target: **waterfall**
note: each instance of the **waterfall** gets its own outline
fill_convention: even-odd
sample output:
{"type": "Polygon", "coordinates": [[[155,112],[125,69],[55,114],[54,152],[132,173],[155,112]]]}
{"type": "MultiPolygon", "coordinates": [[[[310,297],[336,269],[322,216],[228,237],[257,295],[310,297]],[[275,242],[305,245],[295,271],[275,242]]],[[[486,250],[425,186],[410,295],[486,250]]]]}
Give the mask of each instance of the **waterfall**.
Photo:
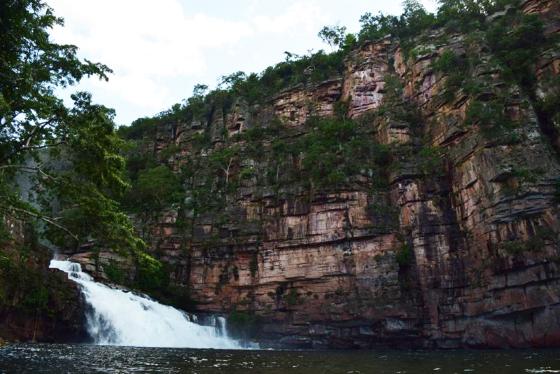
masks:
{"type": "Polygon", "coordinates": [[[212,317],[212,326],[203,326],[196,323],[196,318],[169,306],[163,305],[146,297],[124,290],[116,289],[94,281],[92,277],[86,273],[82,272],[80,264],[67,261],[51,260],[50,267],[66,272],[71,280],[79,284],[85,300],[89,307],[86,313],[86,325],[88,332],[96,344],[153,347],[177,347],[200,348],[235,349],[241,348],[240,344],[227,336],[225,321],[223,317],[212,317]]]}

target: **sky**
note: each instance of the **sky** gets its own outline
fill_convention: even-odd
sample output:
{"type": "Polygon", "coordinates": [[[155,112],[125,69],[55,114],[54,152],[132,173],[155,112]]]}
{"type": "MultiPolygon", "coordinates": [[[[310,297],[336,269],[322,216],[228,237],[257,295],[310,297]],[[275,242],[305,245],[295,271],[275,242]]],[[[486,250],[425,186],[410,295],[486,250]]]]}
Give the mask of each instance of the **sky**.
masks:
{"type": "MultiPolygon", "coordinates": [[[[317,35],[324,25],[346,26],[349,32],[358,32],[360,15],[367,13],[401,14],[400,0],[234,0],[48,0],[56,15],[65,18],[65,27],[56,27],[51,33],[56,42],[78,45],[80,57],[108,65],[113,71],[107,82],[92,78],[86,80],[60,93],[66,97],[77,89],[92,92],[94,101],[115,109],[117,125],[127,125],[137,118],[154,115],[191,96],[194,84],[206,84],[212,89],[218,84],[220,77],[237,71],[260,72],[267,67],[285,59],[285,50],[299,55],[322,49],[329,52],[332,48],[323,43],[317,35]]],[[[428,10],[435,11],[436,0],[421,0],[428,10]]]]}

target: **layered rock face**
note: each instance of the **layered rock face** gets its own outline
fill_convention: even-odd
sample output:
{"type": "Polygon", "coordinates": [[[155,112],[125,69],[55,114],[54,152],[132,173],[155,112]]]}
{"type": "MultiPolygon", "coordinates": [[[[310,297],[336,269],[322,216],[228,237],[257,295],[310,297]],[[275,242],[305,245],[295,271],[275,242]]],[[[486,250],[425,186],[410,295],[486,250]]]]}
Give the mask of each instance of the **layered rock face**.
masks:
{"type": "MultiPolygon", "coordinates": [[[[193,139],[200,134],[209,133],[213,151],[232,143],[244,148],[248,145],[235,136],[255,128],[270,128],[278,120],[284,129],[279,136],[294,140],[309,131],[304,125],[311,117],[334,117],[338,103],[345,103],[347,116],[368,126],[370,140],[392,149],[391,166],[386,169],[387,188],[379,189],[362,188],[362,181],[376,177],[361,174],[342,187],[310,190],[299,185],[277,187],[250,175],[227,198],[222,212],[194,213],[169,209],[150,229],[149,239],[155,254],[170,267],[173,284],[187,287],[200,312],[247,313],[259,323],[259,338],[272,342],[309,347],[370,347],[382,345],[401,347],[515,347],[560,346],[560,261],[557,183],[560,177],[559,149],[554,122],[535,107],[535,98],[516,85],[504,81],[484,44],[473,47],[462,34],[444,35],[437,30],[405,55],[397,43],[389,39],[363,46],[348,57],[343,76],[318,84],[294,87],[271,99],[266,105],[252,106],[240,99],[227,110],[214,109],[211,118],[185,123],[161,124],[155,140],[146,147],[159,153],[174,144],[180,151],[164,161],[178,170],[196,152],[193,139]],[[474,92],[460,88],[448,96],[450,74],[432,67],[448,51],[461,58],[475,54],[481,62],[463,74],[482,88],[474,92]],[[475,102],[484,108],[499,97],[509,119],[518,125],[496,134],[488,120],[471,114],[475,102]],[[387,86],[392,79],[403,87],[396,97],[387,86]],[[412,112],[413,116],[398,115],[401,110],[412,112]]],[[[302,160],[271,166],[269,158],[230,161],[224,174],[232,180],[248,169],[257,174],[269,169],[278,181],[302,160]]],[[[558,49],[550,49],[540,57],[537,74],[540,98],[552,94],[547,82],[559,75],[558,49]]],[[[539,15],[544,20],[547,34],[558,34],[558,2],[533,0],[524,2],[523,11],[539,15]]],[[[270,141],[262,141],[262,155],[272,153],[270,141]]]]}

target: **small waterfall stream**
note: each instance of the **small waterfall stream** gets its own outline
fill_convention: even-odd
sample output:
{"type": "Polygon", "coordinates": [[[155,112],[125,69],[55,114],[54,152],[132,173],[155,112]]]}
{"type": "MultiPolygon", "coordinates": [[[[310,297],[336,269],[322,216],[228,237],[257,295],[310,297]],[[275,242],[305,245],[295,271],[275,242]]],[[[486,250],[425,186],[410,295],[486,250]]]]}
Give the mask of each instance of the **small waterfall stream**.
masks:
{"type": "Polygon", "coordinates": [[[52,260],[49,268],[55,268],[67,273],[69,278],[79,284],[85,300],[89,307],[86,315],[88,332],[96,344],[149,347],[168,347],[237,349],[242,348],[240,344],[227,336],[226,323],[224,317],[213,317],[213,326],[203,326],[195,323],[196,317],[192,317],[181,311],[128,291],[112,288],[101,283],[95,282],[91,276],[81,271],[80,264],[67,261],[52,260]]]}

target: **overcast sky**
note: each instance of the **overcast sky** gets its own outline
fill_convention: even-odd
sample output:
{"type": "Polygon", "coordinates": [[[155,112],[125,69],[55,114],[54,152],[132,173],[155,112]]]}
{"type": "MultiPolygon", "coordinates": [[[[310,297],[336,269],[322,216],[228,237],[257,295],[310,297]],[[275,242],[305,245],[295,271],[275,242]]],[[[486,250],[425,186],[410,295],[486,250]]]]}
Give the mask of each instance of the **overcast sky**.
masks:
{"type": "MultiPolygon", "coordinates": [[[[52,31],[56,42],[78,45],[80,56],[107,65],[115,71],[108,82],[91,79],[81,83],[79,89],[93,92],[94,100],[117,110],[117,124],[128,124],[136,118],[153,115],[190,96],[194,85],[200,83],[215,87],[220,77],[236,71],[259,72],[285,58],[284,51],[305,55],[310,50],[329,49],[316,35],[325,24],[347,26],[350,32],[358,31],[360,17],[364,12],[394,14],[401,14],[400,0],[384,0],[234,0],[47,0],[57,15],[65,18],[65,26],[52,31]]],[[[434,11],[436,0],[422,0],[428,10],[434,11]]]]}

